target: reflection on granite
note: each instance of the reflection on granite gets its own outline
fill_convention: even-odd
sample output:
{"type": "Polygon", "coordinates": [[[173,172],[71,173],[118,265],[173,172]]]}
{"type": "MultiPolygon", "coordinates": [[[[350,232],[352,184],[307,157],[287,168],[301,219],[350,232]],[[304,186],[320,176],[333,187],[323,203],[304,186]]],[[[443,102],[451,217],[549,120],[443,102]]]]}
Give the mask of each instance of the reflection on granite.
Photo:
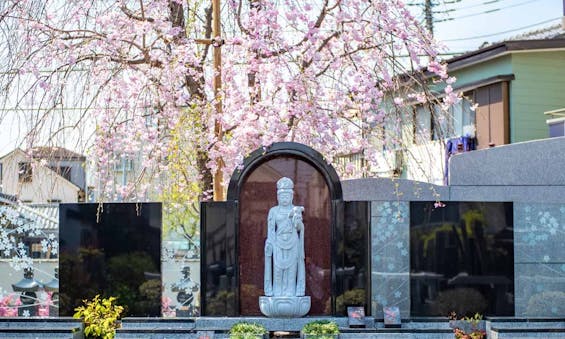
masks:
{"type": "Polygon", "coordinates": [[[86,204],[60,204],[60,257],[59,264],[60,286],[60,315],[73,316],[75,307],[82,305],[82,300],[92,298],[98,294],[105,296],[114,296],[118,298],[118,303],[125,307],[124,316],[159,316],[161,307],[161,224],[162,216],[160,203],[90,203],[86,204]]]}
{"type": "Polygon", "coordinates": [[[200,310],[199,304],[200,294],[200,261],[196,259],[185,259],[181,260],[177,259],[168,258],[162,261],[163,286],[162,307],[162,316],[167,318],[176,317],[180,314],[189,314],[186,316],[200,316],[200,310]],[[175,287],[184,277],[183,268],[187,266],[191,268],[187,278],[196,283],[192,290],[193,298],[184,302],[184,305],[178,301],[178,291],[175,287]]]}
{"type": "Polygon", "coordinates": [[[372,279],[372,315],[378,318],[383,316],[382,306],[398,306],[402,317],[407,317],[410,313],[409,290],[409,202],[403,202],[373,201],[371,212],[371,251],[372,259],[371,263],[372,279]]]}

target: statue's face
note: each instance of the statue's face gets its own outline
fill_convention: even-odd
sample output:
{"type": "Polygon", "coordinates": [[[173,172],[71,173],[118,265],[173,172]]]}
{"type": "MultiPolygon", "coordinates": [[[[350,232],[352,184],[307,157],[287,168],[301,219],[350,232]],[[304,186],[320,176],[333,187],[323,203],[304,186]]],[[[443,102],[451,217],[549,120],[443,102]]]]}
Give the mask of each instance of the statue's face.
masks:
{"type": "Polygon", "coordinates": [[[288,206],[292,203],[293,195],[293,191],[283,191],[277,193],[278,203],[283,206],[288,206]]]}

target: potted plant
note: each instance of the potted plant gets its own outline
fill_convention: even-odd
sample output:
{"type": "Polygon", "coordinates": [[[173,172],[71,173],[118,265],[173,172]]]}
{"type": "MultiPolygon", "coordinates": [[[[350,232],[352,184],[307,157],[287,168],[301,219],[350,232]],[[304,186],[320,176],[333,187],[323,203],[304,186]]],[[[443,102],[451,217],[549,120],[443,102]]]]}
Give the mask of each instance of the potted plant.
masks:
{"type": "Polygon", "coordinates": [[[482,315],[477,313],[472,317],[465,317],[457,320],[455,313],[451,313],[450,317],[450,323],[454,333],[456,339],[482,339],[486,338],[486,333],[482,319],[482,315]]]}
{"type": "Polygon", "coordinates": [[[119,318],[124,309],[123,307],[115,304],[116,299],[118,298],[112,297],[101,299],[99,295],[97,295],[90,301],[84,299],[84,305],[76,308],[73,317],[78,319],[82,319],[85,325],[84,332],[86,338],[90,338],[113,339],[115,335],[115,330],[120,327],[119,318]]]}
{"type": "Polygon", "coordinates": [[[264,326],[259,324],[254,323],[242,322],[238,322],[231,327],[229,334],[230,339],[260,339],[267,338],[268,332],[264,326]]]}
{"type": "Polygon", "coordinates": [[[313,321],[308,323],[302,328],[301,333],[301,338],[306,339],[335,339],[339,338],[339,330],[338,326],[335,322],[327,320],[319,320],[317,321],[313,321]]]}

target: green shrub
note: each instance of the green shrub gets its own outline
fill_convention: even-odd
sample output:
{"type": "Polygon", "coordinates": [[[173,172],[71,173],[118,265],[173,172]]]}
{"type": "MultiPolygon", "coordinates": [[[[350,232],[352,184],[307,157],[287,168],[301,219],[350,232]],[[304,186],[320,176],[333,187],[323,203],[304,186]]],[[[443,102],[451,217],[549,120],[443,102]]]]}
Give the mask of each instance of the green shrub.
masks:
{"type": "Polygon", "coordinates": [[[307,323],[302,329],[302,334],[307,335],[309,339],[321,339],[332,338],[336,335],[340,333],[338,326],[335,322],[326,320],[318,320],[320,321],[315,321],[307,323]]]}
{"type": "Polygon", "coordinates": [[[79,319],[83,319],[85,326],[84,332],[87,338],[92,338],[113,339],[115,335],[115,329],[119,327],[118,320],[124,309],[123,307],[115,304],[116,298],[112,297],[101,299],[99,295],[96,295],[91,301],[85,300],[83,301],[85,305],[75,308],[75,313],[72,317],[79,319]]]}
{"type": "Polygon", "coordinates": [[[259,324],[253,323],[244,322],[235,323],[231,328],[229,332],[231,339],[245,339],[256,338],[263,335],[268,333],[265,327],[259,324]]]}

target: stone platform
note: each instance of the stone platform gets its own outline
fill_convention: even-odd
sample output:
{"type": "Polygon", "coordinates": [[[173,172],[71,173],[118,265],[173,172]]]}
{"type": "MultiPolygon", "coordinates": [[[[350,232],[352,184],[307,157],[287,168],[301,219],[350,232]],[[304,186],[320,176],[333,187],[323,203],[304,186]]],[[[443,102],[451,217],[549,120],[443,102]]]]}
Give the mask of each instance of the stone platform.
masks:
{"type": "MultiPolygon", "coordinates": [[[[123,318],[121,328],[117,330],[116,339],[124,338],[147,339],[201,339],[207,336],[211,339],[229,338],[228,331],[233,324],[242,321],[263,324],[269,331],[273,339],[275,331],[285,331],[295,335],[308,322],[318,320],[328,320],[335,321],[341,329],[340,339],[453,339],[453,333],[447,318],[421,318],[403,319],[401,328],[384,328],[383,320],[366,317],[366,328],[349,328],[346,317],[309,317],[293,319],[280,319],[261,317],[236,318],[232,317],[198,317],[194,318],[123,318]]],[[[541,338],[548,339],[565,338],[565,318],[487,317],[485,323],[488,339],[518,338],[537,339],[541,338]]],[[[0,338],[50,338],[79,339],[84,338],[82,333],[83,327],[82,323],[75,319],[63,317],[59,318],[0,318],[0,338]]],[[[290,335],[284,339],[294,339],[290,335]]]]}

